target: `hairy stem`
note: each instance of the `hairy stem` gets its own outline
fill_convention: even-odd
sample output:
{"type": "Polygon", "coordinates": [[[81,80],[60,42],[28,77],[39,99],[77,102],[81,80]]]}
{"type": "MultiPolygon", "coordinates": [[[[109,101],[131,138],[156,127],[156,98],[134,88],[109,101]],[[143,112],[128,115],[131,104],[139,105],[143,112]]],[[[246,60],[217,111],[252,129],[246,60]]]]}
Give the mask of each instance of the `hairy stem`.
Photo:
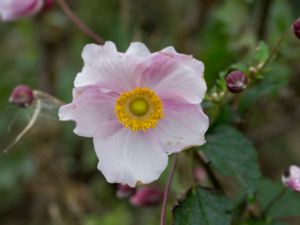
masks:
{"type": "Polygon", "coordinates": [[[167,203],[168,197],[170,190],[171,185],[173,180],[174,175],[177,163],[177,154],[174,155],[173,164],[171,170],[169,173],[167,183],[165,187],[163,201],[162,208],[161,212],[160,225],[165,225],[166,215],[167,203]]]}
{"type": "Polygon", "coordinates": [[[38,117],[41,111],[41,105],[42,103],[40,99],[38,99],[35,107],[34,112],[29,122],[26,126],[18,135],[12,142],[9,146],[4,149],[4,153],[7,153],[14,145],[18,143],[25,134],[30,130],[37,120],[38,117]]]}
{"type": "Polygon", "coordinates": [[[83,32],[88,36],[93,39],[96,43],[100,44],[104,44],[104,42],[105,42],[103,38],[95,33],[95,32],[82,22],[78,16],[74,13],[68,5],[65,0],[57,0],[57,2],[64,12],[75,25],[83,32]]]}

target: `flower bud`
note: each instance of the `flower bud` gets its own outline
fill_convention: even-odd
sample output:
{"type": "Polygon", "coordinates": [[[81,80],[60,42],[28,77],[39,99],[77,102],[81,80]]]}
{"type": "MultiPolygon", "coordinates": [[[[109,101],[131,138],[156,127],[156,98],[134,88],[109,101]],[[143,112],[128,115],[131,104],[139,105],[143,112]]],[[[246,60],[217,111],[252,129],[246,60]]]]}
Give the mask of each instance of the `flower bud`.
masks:
{"type": "Polygon", "coordinates": [[[156,188],[152,187],[145,187],[138,189],[134,195],[130,198],[130,203],[135,206],[149,206],[156,205],[161,203],[163,198],[163,192],[162,192],[156,188]]]}
{"type": "Polygon", "coordinates": [[[299,39],[300,39],[300,16],[298,19],[297,18],[293,24],[293,28],[295,36],[299,39]]]}
{"type": "Polygon", "coordinates": [[[282,181],[286,187],[287,187],[293,190],[293,191],[300,192],[300,168],[298,166],[292,165],[286,170],[282,176],[282,181]]]}
{"type": "Polygon", "coordinates": [[[13,21],[19,19],[19,18],[28,17],[33,15],[40,11],[44,4],[44,0],[0,0],[0,16],[1,20],[6,21],[13,21]]]}
{"type": "Polygon", "coordinates": [[[135,188],[131,188],[130,186],[121,184],[118,184],[117,190],[116,194],[118,198],[122,199],[127,198],[133,195],[135,191],[135,188]]]}
{"type": "Polygon", "coordinates": [[[231,71],[233,72],[229,73],[225,79],[226,79],[226,82],[228,90],[233,93],[240,93],[247,87],[248,79],[246,75],[240,71],[231,71]]]}
{"type": "Polygon", "coordinates": [[[208,179],[207,178],[207,174],[204,168],[199,166],[197,168],[196,166],[193,170],[193,176],[195,181],[199,183],[206,183],[208,179]]]}
{"type": "Polygon", "coordinates": [[[54,0],[44,0],[43,10],[47,10],[51,8],[54,4],[54,0]]]}
{"type": "Polygon", "coordinates": [[[9,102],[21,107],[27,107],[33,102],[34,98],[33,92],[31,88],[25,85],[20,85],[16,87],[13,90],[9,99],[9,102]]]}

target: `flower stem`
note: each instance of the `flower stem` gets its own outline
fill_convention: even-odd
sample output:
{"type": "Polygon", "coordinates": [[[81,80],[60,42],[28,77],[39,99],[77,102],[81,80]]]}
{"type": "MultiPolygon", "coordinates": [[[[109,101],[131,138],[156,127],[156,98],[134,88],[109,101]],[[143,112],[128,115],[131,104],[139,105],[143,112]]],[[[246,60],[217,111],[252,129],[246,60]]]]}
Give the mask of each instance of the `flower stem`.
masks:
{"type": "Polygon", "coordinates": [[[261,72],[267,64],[270,63],[277,54],[283,41],[286,37],[287,35],[290,31],[290,29],[287,29],[280,37],[276,44],[275,45],[272,49],[269,55],[269,56],[263,64],[262,62],[262,66],[261,64],[256,72],[257,74],[260,70],[261,72]]]}
{"type": "Polygon", "coordinates": [[[95,32],[82,22],[78,16],[72,11],[68,5],[65,0],[57,0],[57,2],[64,12],[75,25],[83,32],[97,43],[100,44],[104,44],[104,42],[105,42],[103,38],[95,33],[95,32]]]}
{"type": "Polygon", "coordinates": [[[170,189],[173,179],[177,163],[177,154],[175,154],[173,160],[173,164],[170,172],[169,173],[167,183],[165,187],[163,201],[162,208],[161,212],[160,225],[165,225],[166,216],[167,202],[170,189]]]}

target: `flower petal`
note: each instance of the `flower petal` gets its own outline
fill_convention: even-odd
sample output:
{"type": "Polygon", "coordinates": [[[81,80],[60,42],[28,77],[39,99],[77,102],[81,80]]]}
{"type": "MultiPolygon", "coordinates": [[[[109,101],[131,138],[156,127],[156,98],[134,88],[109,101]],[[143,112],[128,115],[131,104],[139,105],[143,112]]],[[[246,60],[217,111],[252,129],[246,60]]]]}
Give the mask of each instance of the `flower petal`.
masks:
{"type": "Polygon", "coordinates": [[[103,46],[95,44],[87,44],[84,48],[82,53],[82,57],[85,63],[87,64],[91,63],[92,64],[99,59],[108,55],[111,55],[117,53],[117,49],[114,43],[110,41],[107,41],[103,46]]]}
{"type": "Polygon", "coordinates": [[[145,183],[149,183],[157,179],[166,168],[168,159],[167,155],[160,149],[158,144],[154,140],[149,133],[141,132],[133,132],[123,127],[120,127],[120,124],[116,123],[104,128],[99,129],[94,137],[94,144],[99,161],[98,168],[104,175],[108,182],[113,183],[119,183],[126,184],[133,187],[139,182],[145,183]]]}
{"type": "Polygon", "coordinates": [[[176,102],[168,101],[164,101],[165,118],[160,121],[155,129],[155,133],[156,137],[160,139],[163,150],[168,153],[173,153],[178,152],[189,147],[201,145],[205,143],[205,137],[204,135],[209,125],[208,117],[204,114],[200,106],[200,105],[185,104],[181,104],[176,102]]]}
{"type": "Polygon", "coordinates": [[[123,53],[117,52],[115,45],[111,42],[106,42],[104,46],[97,45],[93,44],[86,45],[83,51],[82,56],[84,62],[84,66],[81,72],[77,74],[74,83],[75,87],[79,87],[87,85],[96,85],[99,83],[105,84],[109,84],[107,88],[113,91],[118,93],[128,91],[132,89],[136,86],[135,81],[133,78],[136,74],[135,70],[138,66],[140,60],[134,55],[128,55],[123,53]]]}
{"type": "Polygon", "coordinates": [[[204,67],[202,62],[195,59],[189,55],[179,54],[171,47],[169,47],[153,55],[151,64],[144,71],[141,76],[142,78],[142,84],[155,90],[158,95],[165,99],[175,99],[180,102],[199,104],[202,100],[207,89],[205,81],[203,77],[204,67]]]}
{"type": "Polygon", "coordinates": [[[116,120],[114,113],[114,107],[115,97],[108,94],[104,94],[100,92],[98,87],[90,86],[79,88],[74,88],[73,93],[73,102],[64,106],[60,107],[58,115],[59,115],[60,120],[66,121],[67,120],[72,120],[76,122],[76,126],[73,132],[79,136],[92,137],[97,129],[103,126],[107,123],[112,120],[116,120]]]}
{"type": "Polygon", "coordinates": [[[147,47],[146,46],[146,45],[140,42],[132,42],[126,52],[126,54],[135,55],[142,56],[140,57],[150,56],[151,54],[147,47]]]}

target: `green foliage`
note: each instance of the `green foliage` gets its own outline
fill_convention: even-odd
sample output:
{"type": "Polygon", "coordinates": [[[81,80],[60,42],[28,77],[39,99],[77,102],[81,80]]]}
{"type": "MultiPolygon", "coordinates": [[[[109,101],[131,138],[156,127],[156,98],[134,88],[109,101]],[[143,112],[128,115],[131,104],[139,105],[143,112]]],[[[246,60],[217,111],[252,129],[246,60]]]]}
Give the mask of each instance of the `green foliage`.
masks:
{"type": "Polygon", "coordinates": [[[269,48],[267,44],[265,42],[261,41],[260,41],[256,49],[254,56],[254,59],[258,64],[261,63],[267,62],[266,61],[269,57],[269,48]]]}
{"type": "Polygon", "coordinates": [[[242,96],[241,97],[239,104],[239,110],[242,114],[244,112],[254,105],[259,98],[270,96],[276,96],[280,90],[287,85],[288,82],[290,77],[290,68],[284,65],[276,63],[277,64],[273,64],[272,68],[264,74],[264,79],[256,85],[245,91],[244,95],[242,96]]]}
{"type": "Polygon", "coordinates": [[[233,176],[243,189],[250,195],[251,195],[256,191],[258,183],[259,178],[261,177],[257,160],[257,156],[254,148],[251,142],[241,133],[234,128],[230,126],[223,125],[219,125],[211,130],[207,136],[207,142],[204,146],[198,149],[204,152],[207,157],[211,162],[213,167],[221,174],[225,176],[233,176]]]}
{"type": "Polygon", "coordinates": [[[300,202],[300,198],[299,194],[286,189],[279,181],[275,182],[269,180],[265,179],[261,181],[260,186],[257,197],[263,209],[267,208],[271,202],[271,205],[267,213],[267,216],[273,219],[280,218],[288,217],[299,216],[300,202]],[[271,201],[277,198],[279,199],[274,202],[271,201]]]}
{"type": "Polygon", "coordinates": [[[205,189],[199,186],[196,186],[189,190],[184,200],[179,203],[174,210],[174,225],[216,225],[214,224],[223,225],[230,225],[231,219],[231,214],[232,204],[228,198],[221,194],[216,192],[213,190],[205,189]]]}

